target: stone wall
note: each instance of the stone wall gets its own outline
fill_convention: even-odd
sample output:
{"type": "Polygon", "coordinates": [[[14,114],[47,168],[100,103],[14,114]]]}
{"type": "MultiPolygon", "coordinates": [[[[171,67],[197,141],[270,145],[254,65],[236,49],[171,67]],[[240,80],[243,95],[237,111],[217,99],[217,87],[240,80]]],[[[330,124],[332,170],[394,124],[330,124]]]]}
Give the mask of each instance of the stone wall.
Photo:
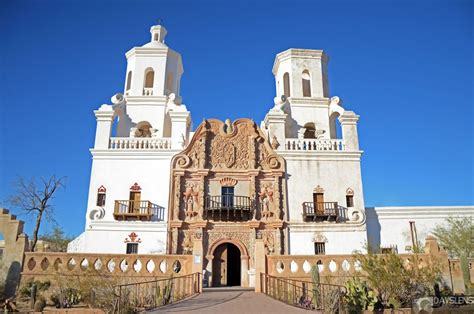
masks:
{"type": "MultiPolygon", "coordinates": [[[[292,279],[307,281],[312,281],[312,275],[311,270],[313,265],[317,265],[319,271],[321,283],[343,284],[348,279],[356,275],[364,276],[363,270],[355,255],[272,255],[266,257],[266,272],[268,275],[292,279]]],[[[457,260],[449,260],[446,252],[439,247],[435,238],[427,236],[424,253],[416,255],[417,263],[422,265],[436,262],[441,269],[443,282],[456,293],[464,293],[464,283],[459,261],[457,260]]],[[[403,259],[405,265],[414,264],[414,254],[400,254],[399,256],[403,259]]],[[[474,272],[471,266],[471,285],[473,282],[474,276],[474,272]]],[[[474,260],[470,260],[472,266],[474,260]]]]}
{"type": "Polygon", "coordinates": [[[28,237],[23,232],[23,228],[24,222],[16,219],[16,216],[9,214],[9,211],[3,208],[0,208],[0,233],[2,233],[4,238],[4,244],[3,253],[0,260],[0,283],[5,283],[5,297],[10,297],[14,295],[20,280],[20,275],[24,252],[28,249],[28,237]]]}
{"type": "Polygon", "coordinates": [[[111,276],[119,279],[123,279],[123,282],[148,280],[162,278],[168,278],[172,276],[182,276],[192,273],[192,255],[146,255],[124,254],[101,254],[79,253],[29,252],[25,254],[25,263],[22,273],[22,282],[32,279],[37,280],[54,280],[56,276],[111,276]]]}

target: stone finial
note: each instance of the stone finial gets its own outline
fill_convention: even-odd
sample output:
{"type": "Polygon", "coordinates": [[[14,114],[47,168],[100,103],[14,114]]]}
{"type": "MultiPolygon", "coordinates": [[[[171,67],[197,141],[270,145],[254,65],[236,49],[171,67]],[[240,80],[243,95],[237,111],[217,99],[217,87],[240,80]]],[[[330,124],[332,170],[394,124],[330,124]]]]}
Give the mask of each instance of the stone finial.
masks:
{"type": "Polygon", "coordinates": [[[272,139],[271,145],[274,150],[276,150],[280,145],[280,144],[277,139],[275,135],[274,135],[272,139]]]}

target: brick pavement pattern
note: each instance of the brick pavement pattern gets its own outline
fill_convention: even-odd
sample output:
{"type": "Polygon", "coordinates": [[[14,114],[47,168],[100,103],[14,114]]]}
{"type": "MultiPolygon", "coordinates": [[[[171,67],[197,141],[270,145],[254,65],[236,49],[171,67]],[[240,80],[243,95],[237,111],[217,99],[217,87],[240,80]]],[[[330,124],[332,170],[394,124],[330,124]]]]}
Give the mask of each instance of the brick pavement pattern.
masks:
{"type": "Polygon", "coordinates": [[[231,290],[224,289],[207,291],[199,295],[184,301],[166,306],[151,312],[152,313],[215,313],[235,314],[240,313],[248,314],[257,313],[270,313],[274,314],[283,313],[309,313],[309,311],[291,306],[273,299],[264,294],[246,290],[231,290]]]}

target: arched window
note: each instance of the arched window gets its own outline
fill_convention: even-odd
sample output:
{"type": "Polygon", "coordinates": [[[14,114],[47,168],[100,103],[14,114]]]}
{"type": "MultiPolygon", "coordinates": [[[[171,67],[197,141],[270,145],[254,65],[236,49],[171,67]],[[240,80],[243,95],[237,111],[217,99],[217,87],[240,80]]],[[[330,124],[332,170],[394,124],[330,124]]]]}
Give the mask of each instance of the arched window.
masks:
{"type": "Polygon", "coordinates": [[[130,90],[131,86],[132,75],[132,71],[129,71],[127,75],[126,90],[126,91],[130,90]]]}
{"type": "Polygon", "coordinates": [[[156,32],[154,35],[154,41],[158,41],[158,35],[156,32]]]}
{"type": "Polygon", "coordinates": [[[302,83],[303,93],[303,97],[311,97],[311,77],[308,70],[304,70],[302,73],[302,83]]]}
{"type": "Polygon", "coordinates": [[[341,134],[340,125],[337,120],[338,120],[339,114],[338,112],[333,112],[335,113],[332,113],[329,119],[329,126],[330,138],[333,139],[337,139],[341,134]]]}
{"type": "Polygon", "coordinates": [[[106,189],[103,185],[98,188],[97,196],[97,200],[96,205],[101,207],[105,206],[106,196],[106,189]]]}
{"type": "Polygon", "coordinates": [[[174,73],[170,72],[167,74],[166,81],[166,90],[167,94],[172,93],[173,91],[173,74],[174,73]]]}
{"type": "Polygon", "coordinates": [[[144,87],[147,88],[152,88],[154,84],[154,73],[153,69],[147,69],[147,71],[145,73],[145,82],[144,87]]]}
{"type": "Polygon", "coordinates": [[[288,97],[290,97],[290,82],[289,73],[287,72],[283,74],[284,91],[284,95],[288,97]]]}
{"type": "Polygon", "coordinates": [[[310,123],[306,123],[304,126],[305,130],[303,138],[316,138],[316,134],[315,133],[316,131],[315,124],[311,122],[310,123]]]}

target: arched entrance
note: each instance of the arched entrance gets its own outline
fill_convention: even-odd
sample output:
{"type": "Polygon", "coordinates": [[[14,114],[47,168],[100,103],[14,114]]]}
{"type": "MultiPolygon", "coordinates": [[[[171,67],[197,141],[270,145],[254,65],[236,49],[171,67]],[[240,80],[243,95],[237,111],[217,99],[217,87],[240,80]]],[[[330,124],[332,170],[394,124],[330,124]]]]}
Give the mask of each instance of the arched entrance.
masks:
{"type": "Polygon", "coordinates": [[[231,243],[227,242],[218,245],[214,251],[213,257],[212,284],[214,287],[225,286],[241,286],[241,254],[240,250],[237,246],[231,243]]]}

